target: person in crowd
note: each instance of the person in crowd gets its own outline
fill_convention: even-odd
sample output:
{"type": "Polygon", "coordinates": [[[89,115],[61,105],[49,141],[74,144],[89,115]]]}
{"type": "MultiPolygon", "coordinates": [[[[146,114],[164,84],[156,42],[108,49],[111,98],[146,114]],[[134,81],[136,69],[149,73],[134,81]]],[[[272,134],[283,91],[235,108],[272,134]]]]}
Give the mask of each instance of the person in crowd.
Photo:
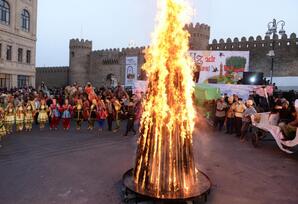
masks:
{"type": "Polygon", "coordinates": [[[295,107],[296,111],[294,116],[294,120],[289,123],[286,125],[282,126],[281,130],[282,130],[284,136],[284,140],[291,140],[295,139],[296,135],[297,135],[298,121],[298,99],[296,99],[295,103],[295,107]]]}
{"type": "Polygon", "coordinates": [[[115,96],[112,100],[114,110],[114,114],[115,118],[116,128],[115,127],[114,132],[117,132],[120,128],[120,119],[121,107],[122,107],[119,101],[115,96]]]}
{"type": "Polygon", "coordinates": [[[113,105],[111,101],[109,100],[109,96],[105,101],[105,103],[108,115],[107,118],[108,126],[108,130],[111,131],[112,131],[112,126],[114,115],[113,105]]]}
{"type": "Polygon", "coordinates": [[[224,93],[223,98],[224,96],[224,101],[227,105],[228,103],[228,99],[229,97],[227,93],[224,93]]]}
{"type": "Polygon", "coordinates": [[[256,109],[253,106],[254,103],[253,100],[248,100],[246,104],[246,108],[243,113],[242,118],[242,120],[241,135],[240,140],[241,142],[245,142],[245,138],[252,121],[251,120],[251,116],[257,113],[256,109]]]}
{"type": "Polygon", "coordinates": [[[246,107],[244,103],[243,103],[241,98],[238,98],[238,96],[235,96],[234,99],[235,102],[234,103],[232,106],[234,108],[232,108],[234,112],[235,116],[235,124],[236,136],[239,137],[241,136],[242,121],[244,110],[245,112],[246,107]]]}
{"type": "Polygon", "coordinates": [[[97,97],[93,87],[91,83],[89,82],[88,82],[85,88],[85,92],[88,96],[88,100],[92,102],[94,99],[97,99],[97,97]]]}
{"type": "Polygon", "coordinates": [[[282,103],[282,107],[279,111],[279,117],[278,126],[281,127],[285,125],[294,120],[294,119],[291,109],[289,107],[289,102],[286,100],[285,99],[282,103]]]}
{"type": "Polygon", "coordinates": [[[16,124],[16,131],[19,132],[23,131],[24,127],[25,112],[23,104],[20,102],[16,108],[15,112],[16,116],[15,114],[16,124]]]}
{"type": "Polygon", "coordinates": [[[124,136],[128,136],[128,134],[131,130],[136,136],[136,130],[134,128],[135,115],[135,111],[133,102],[130,102],[128,106],[128,109],[126,113],[127,119],[127,123],[126,130],[124,136]]]}
{"type": "Polygon", "coordinates": [[[43,81],[38,89],[38,91],[45,93],[45,94],[49,95],[49,91],[47,87],[43,81]]]}
{"type": "Polygon", "coordinates": [[[218,130],[221,131],[224,124],[225,119],[226,115],[226,111],[227,105],[224,100],[226,98],[222,97],[217,101],[216,106],[215,118],[214,125],[215,130],[218,126],[218,130]]]}
{"type": "Polygon", "coordinates": [[[88,130],[92,130],[94,129],[94,125],[97,118],[97,101],[98,100],[94,99],[92,100],[92,104],[90,108],[90,114],[88,122],[88,130]]]}
{"type": "Polygon", "coordinates": [[[5,119],[4,114],[5,113],[3,108],[1,106],[0,108],[0,149],[2,146],[2,141],[6,135],[6,132],[4,120],[5,119]]]}
{"type": "Polygon", "coordinates": [[[13,103],[9,102],[6,108],[5,113],[5,126],[7,133],[7,134],[11,134],[13,131],[13,126],[15,122],[15,112],[14,108],[13,103]]]}
{"type": "Polygon", "coordinates": [[[32,126],[34,121],[34,117],[35,109],[34,102],[32,101],[26,101],[25,108],[25,130],[29,132],[30,131],[32,130],[32,126]]]}
{"type": "Polygon", "coordinates": [[[90,111],[90,104],[89,100],[85,97],[84,96],[83,109],[83,117],[85,121],[87,121],[89,117],[90,111]]]}
{"type": "Polygon", "coordinates": [[[46,124],[48,121],[48,105],[47,107],[46,102],[43,98],[40,102],[40,107],[38,111],[38,121],[40,129],[41,130],[43,130],[44,129],[46,124]]]}
{"type": "Polygon", "coordinates": [[[118,85],[114,91],[114,96],[118,99],[120,100],[121,99],[124,97],[128,98],[128,94],[127,93],[124,89],[122,85],[121,87],[121,84],[118,84],[118,85]]]}
{"type": "MultiPolygon", "coordinates": [[[[34,104],[35,108],[33,109],[38,110],[40,109],[40,102],[39,97],[40,96],[36,95],[34,100],[34,104]]],[[[38,117],[39,113],[37,110],[34,116],[35,116],[34,120],[35,118],[35,124],[38,125],[38,117]]]]}
{"type": "Polygon", "coordinates": [[[102,131],[103,130],[105,123],[106,118],[107,120],[108,115],[105,104],[103,100],[99,100],[98,105],[98,107],[97,112],[98,110],[97,118],[99,126],[99,131],[102,131]]]}
{"type": "Polygon", "coordinates": [[[67,131],[70,129],[71,115],[72,111],[72,107],[69,103],[69,100],[67,99],[66,98],[62,107],[61,106],[62,117],[62,121],[63,129],[67,131]]]}
{"type": "Polygon", "coordinates": [[[233,134],[235,125],[234,126],[235,114],[233,110],[233,96],[230,96],[228,99],[227,111],[226,116],[226,134],[233,134]]]}
{"type": "Polygon", "coordinates": [[[50,116],[51,120],[50,125],[50,130],[57,130],[59,125],[60,119],[60,105],[58,104],[56,99],[52,99],[52,104],[50,106],[50,116]]]}
{"type": "Polygon", "coordinates": [[[76,104],[73,109],[74,109],[74,118],[76,122],[76,129],[79,130],[81,129],[82,123],[84,119],[83,110],[83,103],[82,99],[78,99],[76,103],[76,104]]]}

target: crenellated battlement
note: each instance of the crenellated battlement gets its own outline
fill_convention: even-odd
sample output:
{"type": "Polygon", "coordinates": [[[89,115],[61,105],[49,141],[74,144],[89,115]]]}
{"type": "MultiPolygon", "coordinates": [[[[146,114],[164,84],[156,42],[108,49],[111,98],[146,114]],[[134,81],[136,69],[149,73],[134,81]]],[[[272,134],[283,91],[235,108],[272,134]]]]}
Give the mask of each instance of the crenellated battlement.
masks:
{"type": "Polygon", "coordinates": [[[81,39],[82,40],[76,39],[71,39],[69,43],[69,48],[72,49],[79,49],[77,48],[86,49],[92,49],[92,41],[81,39]]]}
{"type": "Polygon", "coordinates": [[[274,35],[274,40],[273,39],[267,36],[263,38],[260,35],[255,38],[251,36],[247,39],[246,37],[242,37],[240,40],[237,37],[232,40],[231,38],[227,38],[226,40],[222,39],[221,38],[218,42],[215,38],[212,42],[208,47],[209,50],[249,50],[255,48],[272,48],[275,39],[275,48],[281,47],[298,47],[298,39],[295,33],[293,33],[288,37],[285,33],[280,39],[278,35],[274,35]]]}
{"type": "Polygon", "coordinates": [[[69,67],[67,66],[54,67],[56,66],[52,67],[37,67],[36,70],[38,73],[60,73],[67,72],[69,71],[69,67]]]}
{"type": "Polygon", "coordinates": [[[98,55],[107,55],[112,56],[117,55],[134,54],[139,55],[137,54],[142,54],[143,52],[146,48],[147,47],[144,46],[140,47],[135,47],[127,48],[123,48],[106,49],[93,51],[93,54],[98,55]]]}
{"type": "Polygon", "coordinates": [[[210,26],[206,25],[208,24],[204,24],[196,23],[195,25],[192,23],[185,25],[185,29],[189,30],[190,31],[198,30],[205,31],[203,30],[210,31],[210,26]]]}

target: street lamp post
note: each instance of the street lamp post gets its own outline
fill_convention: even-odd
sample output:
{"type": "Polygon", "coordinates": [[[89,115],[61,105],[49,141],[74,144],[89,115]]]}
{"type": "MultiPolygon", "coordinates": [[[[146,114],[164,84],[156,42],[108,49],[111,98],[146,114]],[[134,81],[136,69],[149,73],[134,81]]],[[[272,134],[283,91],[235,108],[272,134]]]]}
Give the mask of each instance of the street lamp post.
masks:
{"type": "Polygon", "coordinates": [[[272,39],[273,39],[272,44],[272,48],[267,55],[270,57],[271,57],[271,62],[270,79],[270,84],[272,84],[273,80],[274,61],[275,53],[275,45],[276,41],[275,37],[277,34],[278,26],[280,25],[281,27],[278,33],[282,36],[283,35],[286,33],[284,29],[285,23],[286,22],[282,20],[278,21],[275,19],[273,19],[273,21],[268,23],[268,31],[266,32],[266,36],[270,38],[271,34],[273,36],[272,39]]]}

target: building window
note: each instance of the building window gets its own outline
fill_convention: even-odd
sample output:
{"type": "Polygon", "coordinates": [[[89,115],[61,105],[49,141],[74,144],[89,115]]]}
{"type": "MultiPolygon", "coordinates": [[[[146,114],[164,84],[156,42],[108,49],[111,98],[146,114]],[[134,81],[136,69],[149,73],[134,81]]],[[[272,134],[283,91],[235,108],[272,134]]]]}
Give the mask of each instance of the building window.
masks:
{"type": "Polygon", "coordinates": [[[20,48],[18,50],[18,62],[22,63],[23,61],[23,50],[24,49],[20,48]]]}
{"type": "Polygon", "coordinates": [[[22,88],[30,85],[29,82],[29,76],[22,75],[18,75],[18,88],[22,88]]]}
{"type": "Polygon", "coordinates": [[[7,60],[11,61],[12,59],[12,46],[8,45],[7,44],[6,56],[6,60],[7,60]]]}
{"type": "Polygon", "coordinates": [[[24,9],[22,12],[21,17],[21,26],[22,30],[27,31],[25,32],[29,32],[30,28],[30,15],[28,11],[24,9]]]}
{"type": "Polygon", "coordinates": [[[0,42],[0,59],[2,59],[2,44],[0,42]]]}
{"type": "Polygon", "coordinates": [[[11,88],[11,75],[7,74],[0,73],[0,88],[11,88]]]}
{"type": "Polygon", "coordinates": [[[26,55],[26,62],[27,64],[31,64],[31,51],[29,50],[27,50],[26,55]]]}
{"type": "Polygon", "coordinates": [[[4,0],[0,0],[0,22],[7,25],[10,23],[10,8],[8,3],[6,3],[8,2],[4,0]]]}

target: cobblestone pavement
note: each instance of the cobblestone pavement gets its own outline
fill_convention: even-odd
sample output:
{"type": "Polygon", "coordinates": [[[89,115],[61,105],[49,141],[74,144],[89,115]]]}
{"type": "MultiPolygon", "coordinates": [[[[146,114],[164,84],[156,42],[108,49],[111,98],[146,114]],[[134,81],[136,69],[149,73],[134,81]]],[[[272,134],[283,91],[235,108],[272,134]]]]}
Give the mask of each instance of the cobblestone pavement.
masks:
{"type": "MultiPolygon", "coordinates": [[[[95,130],[91,132],[84,130],[78,132],[72,129],[68,133],[61,130],[55,132],[47,130],[41,132],[36,127],[32,133],[23,133],[10,136],[4,143],[4,147],[0,149],[0,204],[45,204],[49,203],[58,204],[114,204],[121,203],[121,178],[123,173],[133,166],[137,138],[133,136],[123,137],[123,129],[116,133],[110,133],[106,131],[100,134],[95,130]]],[[[265,204],[269,203],[298,204],[298,154],[288,155],[280,151],[277,146],[272,142],[263,143],[261,147],[255,150],[249,142],[241,144],[236,137],[217,132],[206,134],[198,130],[195,134],[195,143],[197,159],[200,169],[209,175],[213,184],[211,193],[207,203],[222,204],[228,203],[233,204],[265,204]]]]}

